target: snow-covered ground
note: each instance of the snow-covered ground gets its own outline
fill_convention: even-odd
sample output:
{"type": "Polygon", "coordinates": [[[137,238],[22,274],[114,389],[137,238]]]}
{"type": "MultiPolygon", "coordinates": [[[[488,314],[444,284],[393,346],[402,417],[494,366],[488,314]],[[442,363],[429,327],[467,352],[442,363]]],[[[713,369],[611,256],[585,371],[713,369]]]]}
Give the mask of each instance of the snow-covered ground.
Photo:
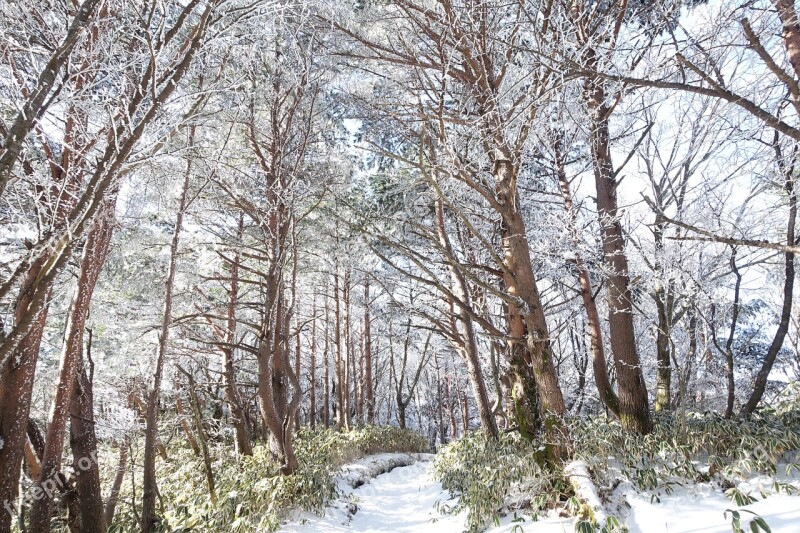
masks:
{"type": "MultiPolygon", "coordinates": [[[[336,481],[341,495],[322,517],[308,512],[297,515],[282,527],[283,532],[360,532],[457,533],[465,530],[466,512],[454,515],[440,513],[436,507],[454,506],[457,502],[432,477],[430,470],[431,455],[380,454],[367,457],[343,468],[336,481]]],[[[731,533],[730,514],[725,519],[724,512],[729,509],[737,509],[736,505],[717,489],[708,484],[699,484],[685,488],[677,488],[672,495],[660,495],[660,502],[651,499],[651,495],[638,493],[631,487],[620,486],[615,493],[625,504],[621,517],[631,533],[731,533]]],[[[748,531],[752,515],[742,510],[747,509],[763,517],[774,533],[800,533],[800,496],[772,495],[764,499],[758,494],[759,484],[768,486],[772,480],[755,478],[740,488],[751,491],[759,501],[741,508],[742,525],[748,531]]],[[[486,531],[492,533],[529,532],[540,533],[572,533],[575,519],[552,516],[534,521],[528,516],[517,520],[512,516],[505,517],[486,531]]]]}
{"type": "Polygon", "coordinates": [[[660,497],[660,503],[651,500],[648,494],[640,494],[632,490],[628,491],[625,498],[630,506],[630,513],[625,522],[631,533],[731,533],[731,514],[725,517],[726,510],[739,510],[741,517],[741,522],[745,531],[750,531],[750,523],[755,513],[763,518],[773,533],[800,533],[800,495],[771,494],[762,499],[758,489],[760,484],[769,490],[772,480],[767,478],[755,478],[737,487],[744,492],[748,492],[759,501],[739,508],[719,490],[706,483],[698,484],[683,488],[678,487],[672,495],[660,497]]]}
{"type": "MultiPolygon", "coordinates": [[[[443,514],[437,510],[437,506],[454,506],[457,502],[432,477],[430,470],[431,455],[380,454],[367,457],[343,468],[343,474],[337,477],[337,484],[342,495],[322,516],[306,513],[297,516],[282,528],[281,532],[354,532],[443,533],[464,531],[466,512],[457,515],[443,514]],[[409,466],[399,466],[372,479],[370,474],[387,470],[390,464],[409,464],[409,466]]],[[[512,531],[517,524],[525,529],[544,533],[572,532],[572,519],[556,518],[540,519],[532,529],[530,518],[523,522],[514,522],[514,516],[509,516],[501,520],[500,525],[487,530],[493,533],[504,533],[512,531]]]]}

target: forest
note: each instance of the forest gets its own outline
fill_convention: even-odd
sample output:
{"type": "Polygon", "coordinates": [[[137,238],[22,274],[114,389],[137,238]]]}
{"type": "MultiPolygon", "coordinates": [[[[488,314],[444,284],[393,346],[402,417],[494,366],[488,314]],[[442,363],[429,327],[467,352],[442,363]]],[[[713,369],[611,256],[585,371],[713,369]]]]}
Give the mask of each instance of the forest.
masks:
{"type": "Polygon", "coordinates": [[[370,531],[797,532],[800,519],[800,310],[793,300],[800,239],[796,177],[800,175],[800,18],[792,0],[0,0],[0,532],[370,531]]]}

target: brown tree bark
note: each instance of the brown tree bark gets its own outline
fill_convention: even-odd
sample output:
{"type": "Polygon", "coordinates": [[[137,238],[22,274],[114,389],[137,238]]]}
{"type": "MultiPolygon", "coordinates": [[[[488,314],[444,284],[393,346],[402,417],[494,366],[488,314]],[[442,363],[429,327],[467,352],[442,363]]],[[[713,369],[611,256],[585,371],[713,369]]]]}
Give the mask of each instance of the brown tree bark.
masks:
{"type": "Polygon", "coordinates": [[[178,417],[181,428],[193,452],[197,457],[201,457],[201,452],[200,447],[192,431],[188,418],[183,409],[183,400],[181,397],[181,392],[180,381],[176,379],[175,381],[176,401],[176,416],[178,417]]]}
{"type": "Polygon", "coordinates": [[[40,74],[35,88],[28,96],[13,124],[9,127],[8,132],[0,146],[0,196],[2,196],[27,135],[33,130],[37,120],[49,104],[48,97],[59,76],[61,69],[68,61],[71,53],[84,33],[86,27],[92,19],[100,0],[84,0],[77,9],[63,41],[53,52],[40,74]]]}
{"type": "Polygon", "coordinates": [[[216,506],[217,500],[217,495],[215,485],[215,480],[212,467],[212,461],[209,453],[207,439],[203,425],[202,412],[196,390],[196,385],[193,374],[178,366],[178,370],[187,377],[189,392],[190,402],[194,421],[200,445],[210,498],[211,504],[216,506]]]}
{"type": "Polygon", "coordinates": [[[619,416],[619,400],[611,384],[609,379],[602,335],[602,327],[587,266],[579,248],[577,229],[577,216],[574,207],[570,184],[566,174],[562,142],[560,137],[555,140],[554,147],[554,153],[557,177],[567,215],[574,253],[574,259],[580,285],[580,294],[587,317],[587,328],[590,340],[590,348],[592,356],[592,366],[596,385],[601,402],[616,416],[619,416]]]}
{"type": "Polygon", "coordinates": [[[316,428],[317,416],[316,393],[317,383],[316,371],[317,331],[317,294],[315,290],[313,297],[310,346],[309,367],[309,378],[310,383],[309,396],[309,414],[310,416],[309,423],[312,430],[316,428]]]}
{"type": "Polygon", "coordinates": [[[334,312],[335,351],[336,383],[336,397],[337,427],[340,429],[346,429],[346,420],[344,403],[345,401],[345,374],[344,357],[342,347],[342,314],[340,296],[340,289],[338,269],[338,262],[337,262],[333,277],[335,301],[334,312]]]}
{"type": "Polygon", "coordinates": [[[533,395],[537,393],[544,429],[548,440],[547,454],[550,461],[557,462],[569,456],[570,444],[568,430],[564,421],[565,405],[554,364],[549,333],[532,265],[525,224],[519,209],[520,200],[516,185],[516,171],[509,158],[497,158],[495,162],[495,190],[501,209],[502,220],[501,233],[505,272],[503,278],[506,291],[510,297],[518,300],[520,304],[508,305],[508,347],[511,364],[519,371],[530,368],[535,379],[536,391],[532,391],[523,374],[519,374],[524,393],[525,403],[533,409],[533,395]]]}
{"type": "MultiPolygon", "coordinates": [[[[115,223],[114,214],[116,203],[116,194],[112,194],[88,235],[84,248],[76,290],[71,303],[60,359],[59,379],[51,407],[45,442],[39,485],[54,479],[59,471],[65,436],[67,420],[73,398],[73,389],[78,383],[76,374],[83,349],[83,339],[85,326],[88,316],[93,292],[100,273],[107,257],[115,223]]],[[[43,491],[44,498],[36,499],[32,508],[30,528],[32,532],[46,533],[50,528],[50,521],[53,510],[52,490],[43,491]]]]}
{"type": "Polygon", "coordinates": [[[72,399],[70,407],[70,443],[73,459],[73,469],[77,473],[74,483],[77,516],[74,516],[72,521],[81,533],[104,533],[107,528],[101,489],[94,415],[93,391],[94,364],[91,358],[91,345],[92,337],[90,332],[85,358],[80,357],[75,377],[75,384],[72,390],[72,399]]]}
{"type": "MultiPolygon", "coordinates": [[[[46,307],[37,315],[31,328],[17,348],[12,359],[0,369],[0,438],[3,442],[3,446],[0,450],[0,501],[5,507],[0,515],[0,532],[5,533],[10,531],[12,516],[5,506],[6,502],[13,508],[17,500],[19,475],[24,453],[24,446],[33,386],[34,375],[47,313],[46,307]]],[[[22,291],[15,307],[15,319],[25,314],[29,303],[28,292],[22,291]]],[[[45,260],[41,260],[30,270],[24,286],[31,286],[37,277],[45,260]]]]}
{"type": "Polygon", "coordinates": [[[104,519],[107,526],[112,527],[117,505],[128,462],[128,453],[129,439],[127,435],[119,444],[120,448],[118,464],[113,483],[105,503],[104,512],[104,519]]]}
{"type": "MultiPolygon", "coordinates": [[[[783,300],[778,327],[756,377],[750,397],[741,410],[742,415],[750,415],[755,411],[764,394],[770,372],[788,332],[791,317],[795,274],[795,254],[787,251],[784,255],[784,275],[783,300]]],[[[794,244],[796,239],[797,199],[794,183],[796,148],[792,154],[792,162],[787,166],[781,153],[778,136],[776,132],[774,145],[776,152],[776,159],[784,177],[784,189],[787,195],[789,211],[786,233],[786,241],[789,245],[794,244]]],[[[791,12],[786,18],[782,15],[782,20],[787,20],[793,23],[791,47],[787,44],[792,62],[800,78],[800,29],[792,3],[785,0],[776,0],[776,4],[790,4],[783,7],[786,14],[791,6],[791,12]]],[[[786,38],[786,22],[784,22],[784,38],[786,38]]]]}
{"type": "Polygon", "coordinates": [[[453,324],[453,335],[459,339],[456,348],[467,366],[469,380],[478,409],[479,415],[484,433],[488,438],[499,439],[499,432],[489,399],[479,357],[475,329],[472,318],[467,309],[471,304],[471,296],[467,281],[461,271],[456,265],[457,261],[448,235],[445,223],[445,209],[441,196],[435,200],[435,212],[437,233],[439,237],[440,245],[445,253],[451,280],[452,291],[457,300],[449,302],[457,310],[453,324]]]}
{"type": "Polygon", "coordinates": [[[366,420],[367,424],[375,424],[375,400],[374,396],[372,368],[373,364],[372,359],[371,317],[370,312],[371,303],[370,296],[370,287],[369,276],[366,274],[364,285],[364,342],[364,365],[365,369],[364,386],[366,410],[366,420]]]}
{"type": "Polygon", "coordinates": [[[324,322],[325,326],[324,331],[324,345],[323,349],[324,367],[324,392],[323,419],[324,426],[327,430],[330,426],[331,420],[330,403],[331,405],[331,394],[329,368],[330,352],[330,313],[329,298],[326,292],[324,299],[324,322]]]}
{"type": "Polygon", "coordinates": [[[735,397],[735,360],[733,348],[740,312],[740,295],[741,291],[742,275],[739,270],[736,261],[737,251],[735,247],[731,247],[730,267],[735,279],[734,286],[734,296],[732,306],[731,319],[728,336],[726,340],[724,348],[720,346],[715,327],[715,307],[712,303],[711,310],[711,331],[713,342],[718,351],[724,356],[726,365],[727,391],[726,407],[724,414],[725,419],[733,416],[735,397]]]}
{"type": "Polygon", "coordinates": [[[340,385],[340,391],[342,399],[341,410],[344,424],[344,428],[348,431],[352,429],[352,417],[351,382],[354,377],[354,372],[352,371],[353,359],[350,324],[351,315],[350,302],[350,294],[351,284],[350,269],[349,266],[345,269],[343,280],[342,295],[343,313],[342,319],[343,327],[342,331],[344,347],[343,372],[342,381],[340,385]]]}
{"type": "MultiPolygon", "coordinates": [[[[236,437],[237,453],[250,457],[253,453],[250,430],[240,394],[236,384],[236,375],[234,363],[234,346],[236,338],[236,311],[238,300],[240,254],[238,246],[234,251],[232,260],[230,264],[230,284],[226,316],[226,326],[224,336],[224,342],[222,350],[224,359],[224,373],[225,397],[230,409],[232,422],[234,426],[236,437]]],[[[244,218],[240,215],[237,230],[237,239],[242,239],[244,218]]]]}
{"type": "MultiPolygon", "coordinates": [[[[585,98],[589,111],[591,147],[597,197],[598,216],[601,230],[604,263],[608,271],[608,300],[611,347],[614,357],[618,386],[619,414],[621,423],[626,429],[644,434],[650,432],[651,424],[647,391],[636,345],[636,334],[633,321],[633,309],[628,264],[625,248],[625,240],[618,211],[616,175],[613,170],[610,149],[609,117],[613,109],[605,103],[606,95],[602,80],[597,78],[587,78],[584,85],[585,98]]],[[[596,63],[595,51],[589,47],[585,54],[585,62],[593,68],[596,63]]]]}

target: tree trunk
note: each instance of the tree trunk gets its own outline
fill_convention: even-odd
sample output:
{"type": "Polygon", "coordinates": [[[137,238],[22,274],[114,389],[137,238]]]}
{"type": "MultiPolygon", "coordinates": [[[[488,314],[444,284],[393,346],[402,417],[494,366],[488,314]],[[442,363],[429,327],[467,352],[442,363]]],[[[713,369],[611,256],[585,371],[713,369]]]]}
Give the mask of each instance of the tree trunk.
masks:
{"type": "MultiPolygon", "coordinates": [[[[249,429],[241,398],[236,383],[236,374],[234,364],[234,346],[236,339],[236,307],[238,303],[238,292],[240,255],[238,247],[233,254],[230,275],[231,282],[227,308],[227,320],[223,350],[224,362],[224,373],[225,395],[231,414],[236,436],[237,452],[242,455],[249,456],[253,454],[250,429],[249,429]]],[[[240,216],[237,231],[237,239],[241,239],[243,231],[243,216],[240,216]]]]}
{"type": "MultiPolygon", "coordinates": [[[[73,388],[78,382],[76,374],[83,349],[83,334],[90,307],[93,292],[100,273],[107,257],[113,232],[116,197],[115,192],[108,201],[88,235],[83,254],[76,290],[74,294],[66,327],[60,361],[59,380],[52,403],[45,442],[41,473],[38,483],[41,488],[49,480],[53,480],[60,470],[67,421],[73,396],[73,388]]],[[[50,529],[50,521],[53,510],[52,491],[43,491],[44,498],[36,499],[32,508],[30,528],[33,533],[47,533],[50,529]]]]}
{"type": "Polygon", "coordinates": [[[336,365],[336,407],[338,416],[337,425],[340,430],[346,428],[344,400],[344,392],[345,388],[344,377],[345,371],[343,365],[342,340],[341,309],[339,290],[338,261],[334,273],[334,283],[335,305],[334,313],[335,327],[335,345],[336,353],[335,357],[336,365]]]}
{"type": "Polygon", "coordinates": [[[562,140],[559,136],[554,146],[557,176],[565,207],[568,217],[569,226],[575,257],[575,264],[579,280],[581,297],[587,317],[587,329],[590,340],[590,347],[592,355],[592,364],[596,387],[601,401],[615,416],[619,416],[619,400],[611,384],[609,379],[602,335],[602,327],[588,270],[583,257],[580,251],[577,230],[577,215],[574,208],[570,185],[566,172],[562,150],[562,140]]]}
{"type": "Polygon", "coordinates": [[[372,350],[370,304],[370,288],[369,277],[365,275],[364,292],[364,350],[365,382],[364,386],[366,410],[366,420],[367,424],[374,424],[375,420],[375,402],[373,385],[372,364],[372,350]]]}
{"type": "Polygon", "coordinates": [[[200,457],[201,453],[200,447],[193,433],[188,419],[183,410],[183,402],[180,391],[180,383],[176,378],[175,382],[176,398],[176,414],[179,420],[180,425],[189,444],[195,456],[200,457]]]}
{"type": "MultiPolygon", "coordinates": [[[[795,253],[787,252],[784,257],[784,275],[783,300],[779,325],[762,364],[756,377],[750,398],[741,411],[741,415],[750,415],[755,411],[764,394],[770,371],[783,344],[788,331],[791,317],[794,281],[795,277],[795,253]]],[[[789,216],[787,224],[786,241],[788,245],[793,245],[795,241],[795,228],[797,216],[797,200],[794,185],[794,160],[789,168],[784,168],[783,159],[777,144],[778,139],[776,134],[776,147],[777,157],[784,174],[784,188],[788,196],[789,208],[789,216]]],[[[793,65],[797,70],[800,78],[800,33],[794,35],[793,45],[795,52],[795,57],[790,56],[793,65]]],[[[781,19],[792,21],[796,31],[800,32],[797,21],[797,16],[790,3],[783,0],[776,0],[777,4],[787,3],[792,7],[791,18],[781,19]]],[[[796,158],[796,152],[791,155],[796,158]]],[[[784,6],[785,13],[788,7],[784,6]]],[[[786,36],[786,28],[783,35],[786,36]]]]}
{"type": "MultiPolygon", "coordinates": [[[[731,321],[728,337],[724,349],[720,349],[717,340],[715,331],[712,332],[717,349],[721,351],[725,357],[726,367],[727,389],[727,397],[724,417],[730,419],[733,415],[735,399],[735,363],[733,349],[733,344],[737,327],[740,310],[740,293],[742,276],[738,269],[736,262],[736,248],[732,248],[731,252],[730,263],[731,270],[735,277],[734,292],[731,321]]],[[[712,305],[712,323],[714,309],[712,305]]]]}
{"type": "Polygon", "coordinates": [[[200,443],[210,498],[211,504],[216,506],[217,500],[217,495],[215,487],[215,481],[212,468],[212,461],[208,449],[207,440],[203,425],[202,414],[196,390],[196,385],[193,375],[189,372],[180,367],[177,368],[186,376],[188,381],[190,402],[194,421],[200,443]]]}
{"type": "Polygon", "coordinates": [[[351,368],[353,360],[350,325],[350,316],[351,312],[350,305],[350,269],[347,267],[344,274],[342,295],[344,307],[343,316],[344,355],[343,366],[344,370],[343,375],[343,379],[340,384],[341,398],[342,396],[341,411],[343,416],[344,428],[348,431],[352,429],[352,416],[351,393],[350,383],[354,376],[351,368]]]}
{"type": "Polygon", "coordinates": [[[93,385],[94,365],[91,358],[91,345],[92,337],[90,332],[85,359],[88,363],[88,372],[83,358],[79,359],[72,395],[70,410],[70,443],[73,459],[73,469],[76,473],[75,480],[76,505],[78,514],[77,518],[78,530],[82,533],[104,533],[108,527],[105,518],[99,471],[97,441],[95,430],[93,395],[93,385]]]}
{"type": "Polygon", "coordinates": [[[120,444],[120,451],[118,464],[113,483],[108,497],[105,502],[104,517],[105,522],[108,527],[112,526],[116,508],[125,474],[127,468],[129,440],[127,434],[120,444]]]}
{"type": "MultiPolygon", "coordinates": [[[[29,416],[35,369],[48,310],[46,305],[34,319],[33,324],[15,350],[11,359],[0,370],[0,439],[3,443],[0,453],[0,503],[4,507],[0,517],[0,533],[6,533],[10,531],[13,509],[18,496],[19,480],[24,452],[27,425],[29,416]]],[[[15,307],[15,320],[20,320],[27,312],[29,301],[29,289],[21,291],[15,307]]],[[[31,268],[25,281],[24,287],[29,288],[34,284],[45,260],[43,258],[31,268]]]]}
{"type": "Polygon", "coordinates": [[[329,371],[330,349],[330,309],[328,296],[326,293],[324,301],[325,313],[324,346],[323,348],[324,366],[324,394],[323,417],[324,426],[327,430],[330,426],[331,418],[330,406],[331,402],[331,387],[329,371]]]}
{"type": "MultiPolygon", "coordinates": [[[[617,378],[620,420],[624,428],[642,434],[648,433],[651,428],[648,397],[636,345],[636,333],[634,327],[629,275],[624,236],[619,218],[617,196],[617,183],[611,160],[609,127],[608,120],[611,110],[605,103],[605,92],[602,79],[586,79],[585,86],[585,96],[589,111],[591,144],[604,262],[608,271],[608,297],[610,336],[617,378]]],[[[592,68],[596,62],[594,50],[588,49],[585,62],[592,68]]]]}
{"type": "Polygon", "coordinates": [[[475,330],[472,318],[468,311],[472,304],[468,284],[463,274],[456,265],[457,261],[447,233],[443,201],[440,196],[435,202],[436,227],[440,245],[444,251],[451,280],[452,291],[457,301],[450,301],[451,305],[457,310],[453,322],[453,333],[460,338],[460,344],[455,347],[462,357],[467,367],[469,379],[476,402],[484,434],[490,439],[499,439],[499,432],[489,399],[478,353],[475,330]]]}
{"type": "MultiPolygon", "coordinates": [[[[164,363],[168,346],[170,329],[172,320],[173,291],[183,219],[188,203],[188,193],[192,168],[192,158],[188,157],[180,196],[176,220],[171,243],[165,291],[164,306],[158,344],[152,387],[148,396],[146,415],[145,444],[144,448],[141,529],[141,533],[149,533],[158,527],[155,504],[158,492],[155,465],[158,437],[158,409],[164,363]]],[[[192,126],[189,135],[189,145],[193,145],[194,129],[192,126]]]]}
{"type": "Polygon", "coordinates": [[[0,146],[0,196],[2,196],[25,140],[44,111],[48,103],[48,96],[59,77],[59,73],[64,65],[68,63],[71,52],[79,41],[86,27],[91,20],[100,0],[84,0],[78,8],[66,34],[64,41],[54,50],[48,61],[39,75],[36,86],[30,93],[0,146]]]}
{"type": "MultiPolygon", "coordinates": [[[[511,357],[522,361],[518,368],[531,369],[536,383],[544,429],[548,439],[547,452],[549,460],[556,462],[566,458],[570,452],[569,432],[564,420],[565,406],[553,360],[551,344],[547,325],[532,265],[524,220],[518,209],[520,200],[516,187],[516,173],[509,157],[494,160],[495,187],[497,198],[502,207],[501,235],[505,270],[503,278],[507,294],[517,300],[520,304],[508,305],[509,353],[511,357]]],[[[533,391],[525,391],[525,398],[533,397],[533,391]]]]}
{"type": "Polygon", "coordinates": [[[317,295],[315,290],[313,298],[310,348],[309,374],[310,378],[309,402],[310,426],[312,430],[316,428],[317,415],[316,396],[316,388],[317,384],[316,371],[316,359],[317,341],[316,337],[317,315],[317,295]]]}

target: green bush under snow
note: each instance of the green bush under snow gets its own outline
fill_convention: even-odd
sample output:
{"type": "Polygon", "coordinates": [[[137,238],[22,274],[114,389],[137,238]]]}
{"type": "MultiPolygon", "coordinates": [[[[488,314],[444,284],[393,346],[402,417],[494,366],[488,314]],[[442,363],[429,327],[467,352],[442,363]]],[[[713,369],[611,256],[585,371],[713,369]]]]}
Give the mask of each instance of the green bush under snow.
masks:
{"type": "MultiPolygon", "coordinates": [[[[337,495],[332,477],[341,465],[365,455],[382,452],[414,453],[427,451],[428,443],[423,437],[409,430],[380,427],[364,427],[348,432],[329,430],[302,430],[297,434],[296,449],[300,468],[293,476],[280,476],[278,466],[271,460],[268,448],[262,445],[256,446],[252,457],[237,457],[229,444],[212,446],[213,466],[218,497],[217,504],[211,504],[202,462],[187,446],[169,447],[169,461],[158,461],[159,490],[163,504],[162,520],[164,531],[219,531],[234,532],[271,531],[276,529],[287,512],[293,509],[320,511],[337,495]]],[[[131,506],[130,477],[124,484],[119,506],[111,531],[132,531],[137,529],[136,516],[131,506]]],[[[140,483],[141,474],[138,470],[136,483],[140,483]]]]}
{"type": "MultiPolygon", "coordinates": [[[[736,483],[753,474],[775,474],[779,464],[788,471],[800,471],[800,411],[793,400],[745,419],[727,420],[715,414],[689,413],[682,423],[677,417],[663,416],[656,419],[652,432],[644,437],[625,432],[617,421],[596,417],[571,420],[570,424],[574,445],[574,456],[587,462],[599,488],[609,490],[619,481],[629,482],[641,491],[648,491],[654,499],[671,492],[673,485],[700,482],[713,482],[735,502],[748,497],[737,492],[736,483]]],[[[558,472],[543,470],[539,460],[543,443],[525,441],[514,435],[505,435],[498,441],[487,440],[481,433],[472,433],[452,443],[439,452],[434,461],[433,471],[446,490],[459,497],[459,503],[451,509],[442,504],[442,511],[468,510],[467,526],[478,531],[501,513],[523,508],[533,514],[550,507],[559,506],[574,514],[580,514],[581,507],[573,496],[571,487],[558,472]]],[[[775,482],[770,490],[774,492],[795,492],[790,484],[775,482]]]]}

